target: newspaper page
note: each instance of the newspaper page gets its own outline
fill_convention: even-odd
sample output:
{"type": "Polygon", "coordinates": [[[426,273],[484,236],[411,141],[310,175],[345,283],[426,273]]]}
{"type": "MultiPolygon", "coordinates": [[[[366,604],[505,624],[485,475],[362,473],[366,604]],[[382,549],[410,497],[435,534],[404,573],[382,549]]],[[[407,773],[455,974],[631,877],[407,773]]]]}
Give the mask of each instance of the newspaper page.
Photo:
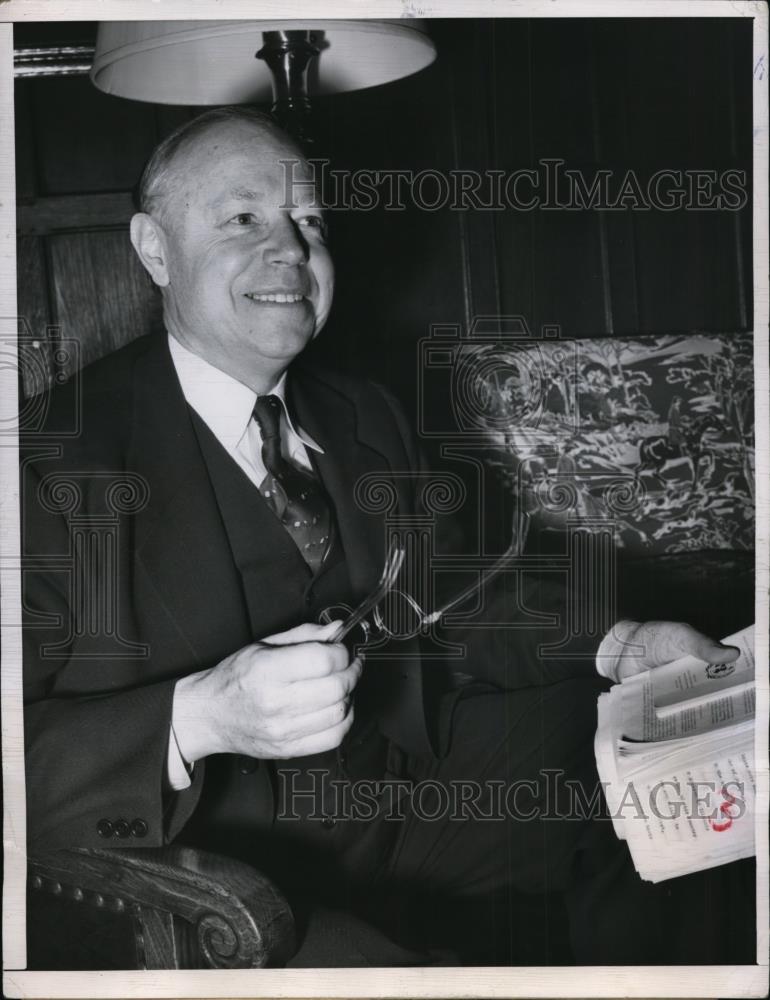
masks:
{"type": "Polygon", "coordinates": [[[737,645],[742,652],[730,672],[709,671],[709,665],[690,657],[634,676],[600,698],[596,750],[600,775],[607,784],[606,794],[617,836],[627,840],[639,875],[653,883],[753,855],[756,782],[753,747],[755,699],[753,685],[753,626],[723,640],[726,645],[737,645]],[[666,709],[663,719],[655,707],[662,699],[666,709]],[[681,693],[682,704],[674,703],[672,691],[681,693]],[[708,685],[706,694],[692,695],[708,685]]]}

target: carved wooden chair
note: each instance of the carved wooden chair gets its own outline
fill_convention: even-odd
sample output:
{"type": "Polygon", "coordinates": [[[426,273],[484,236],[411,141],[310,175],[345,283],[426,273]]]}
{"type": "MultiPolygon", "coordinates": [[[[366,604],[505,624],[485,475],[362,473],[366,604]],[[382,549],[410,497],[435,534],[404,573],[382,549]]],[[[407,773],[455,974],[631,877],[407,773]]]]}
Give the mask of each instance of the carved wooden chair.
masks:
{"type": "Polygon", "coordinates": [[[36,855],[29,858],[28,911],[28,968],[33,969],[128,969],[254,968],[283,965],[294,952],[294,921],[289,905],[270,880],[246,864],[186,846],[173,846],[156,849],[71,849],[36,855]]]}

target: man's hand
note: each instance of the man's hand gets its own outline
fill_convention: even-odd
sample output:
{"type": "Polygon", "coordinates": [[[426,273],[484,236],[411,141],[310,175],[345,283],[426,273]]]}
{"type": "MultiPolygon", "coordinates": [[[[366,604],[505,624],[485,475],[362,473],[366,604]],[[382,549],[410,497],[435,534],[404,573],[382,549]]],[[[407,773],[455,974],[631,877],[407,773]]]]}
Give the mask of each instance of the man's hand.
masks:
{"type": "Polygon", "coordinates": [[[172,724],[180,751],[188,764],[214,753],[234,753],[265,759],[300,757],[337,748],[353,722],[353,709],[349,698],[359,679],[363,665],[358,657],[351,661],[345,645],[327,643],[339,625],[337,621],[325,626],[306,624],[241,649],[212,668],[179,680],[175,687],[172,724]]]}
{"type": "Polygon", "coordinates": [[[621,680],[650,668],[666,664],[689,654],[708,663],[733,662],[740,654],[736,647],[724,645],[704,635],[685,623],[653,621],[640,624],[635,622],[620,622],[602,645],[608,644],[607,656],[616,658],[610,666],[611,675],[621,680]]]}

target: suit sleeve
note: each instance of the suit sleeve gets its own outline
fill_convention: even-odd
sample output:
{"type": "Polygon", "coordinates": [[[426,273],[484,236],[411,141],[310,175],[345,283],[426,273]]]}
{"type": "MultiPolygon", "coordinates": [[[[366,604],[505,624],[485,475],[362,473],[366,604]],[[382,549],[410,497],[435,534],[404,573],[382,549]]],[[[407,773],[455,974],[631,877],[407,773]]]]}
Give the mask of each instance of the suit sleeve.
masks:
{"type": "MultiPolygon", "coordinates": [[[[377,384],[391,414],[403,446],[406,459],[406,468],[414,475],[416,484],[418,477],[428,477],[432,471],[421,446],[417,435],[398,400],[384,387],[377,384]]],[[[450,514],[437,515],[436,526],[436,554],[452,554],[463,551],[464,541],[464,533],[458,519],[450,514]]],[[[412,500],[412,513],[424,513],[416,490],[412,500]]]]}
{"type": "Polygon", "coordinates": [[[90,658],[73,638],[87,623],[87,608],[78,607],[77,574],[104,581],[110,566],[84,565],[64,518],[40,505],[37,476],[29,466],[24,473],[23,533],[24,689],[28,843],[33,850],[63,847],[158,846],[172,841],[191,814],[199,797],[203,768],[198,766],[191,789],[176,794],[168,790],[165,779],[174,679],[145,683],[147,659],[119,655],[90,658]]]}

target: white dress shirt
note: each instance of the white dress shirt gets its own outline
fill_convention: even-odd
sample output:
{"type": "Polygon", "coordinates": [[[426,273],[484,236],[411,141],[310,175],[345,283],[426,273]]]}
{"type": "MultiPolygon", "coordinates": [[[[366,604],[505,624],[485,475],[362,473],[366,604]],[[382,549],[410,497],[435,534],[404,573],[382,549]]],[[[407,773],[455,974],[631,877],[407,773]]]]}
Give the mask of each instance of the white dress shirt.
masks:
{"type": "MultiPolygon", "coordinates": [[[[261,456],[262,439],[259,426],[252,416],[258,393],[190,351],[172,336],[168,335],[170,354],[186,401],[207,425],[219,442],[258,488],[268,474],[261,456]]],[[[323,454],[321,447],[305,432],[294,424],[286,408],[285,397],[286,372],[269,394],[279,397],[283,405],[281,420],[281,448],[284,458],[300,469],[311,470],[308,448],[323,454]]],[[[180,791],[189,786],[191,770],[182,758],[172,724],[169,738],[167,776],[171,790],[180,791]]]]}
{"type": "MultiPolygon", "coordinates": [[[[190,351],[169,334],[170,352],[183,393],[188,403],[207,425],[219,442],[258,488],[268,474],[261,457],[262,440],[259,426],[252,416],[258,393],[190,351]]],[[[285,397],[286,372],[269,394],[279,397],[283,405],[281,424],[281,446],[284,457],[298,468],[308,470],[312,468],[307,449],[323,453],[319,445],[306,433],[294,425],[286,408],[285,397]]]]}

